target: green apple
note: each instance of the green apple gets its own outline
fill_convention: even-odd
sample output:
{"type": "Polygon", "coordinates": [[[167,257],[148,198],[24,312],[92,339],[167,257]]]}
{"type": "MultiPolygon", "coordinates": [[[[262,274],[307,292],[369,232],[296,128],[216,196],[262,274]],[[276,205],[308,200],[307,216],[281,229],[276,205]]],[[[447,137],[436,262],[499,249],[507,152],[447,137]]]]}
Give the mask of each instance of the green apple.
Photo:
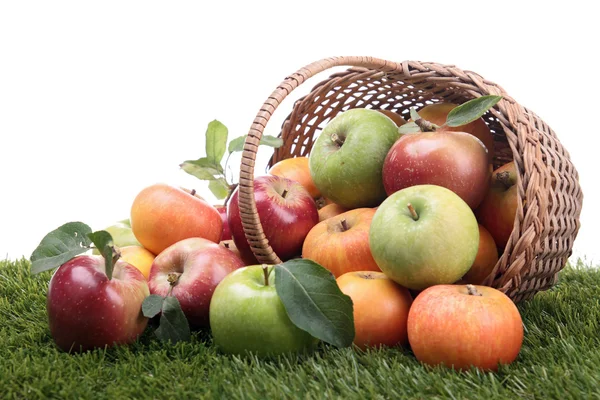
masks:
{"type": "Polygon", "coordinates": [[[261,265],[254,265],[238,269],[229,274],[219,283],[214,292],[210,303],[209,318],[214,343],[225,353],[234,354],[254,354],[260,357],[273,356],[292,352],[297,353],[313,349],[319,341],[308,333],[295,326],[290,319],[281,300],[276,291],[273,268],[269,268],[270,272],[268,278],[261,265]]]}
{"type": "Polygon", "coordinates": [[[382,168],[388,151],[400,136],[397,125],[386,115],[371,109],[358,108],[349,110],[339,114],[330,121],[317,139],[309,156],[309,167],[312,179],[317,187],[324,197],[348,209],[376,206],[385,199],[386,194],[382,178],[382,168]]]}
{"type": "MultiPolygon", "coordinates": [[[[110,233],[114,241],[114,245],[120,248],[128,246],[141,246],[141,245],[134,235],[132,231],[129,219],[124,219],[104,229],[105,230],[110,233]]],[[[95,248],[93,251],[94,254],[100,254],[95,248]]]]}
{"type": "Polygon", "coordinates": [[[379,267],[386,275],[399,284],[410,289],[419,290],[438,284],[450,284],[457,281],[469,270],[477,254],[479,243],[479,230],[477,221],[471,208],[456,194],[450,190],[436,185],[415,185],[396,192],[386,199],[378,208],[373,218],[370,228],[369,241],[372,254],[379,267]]]}

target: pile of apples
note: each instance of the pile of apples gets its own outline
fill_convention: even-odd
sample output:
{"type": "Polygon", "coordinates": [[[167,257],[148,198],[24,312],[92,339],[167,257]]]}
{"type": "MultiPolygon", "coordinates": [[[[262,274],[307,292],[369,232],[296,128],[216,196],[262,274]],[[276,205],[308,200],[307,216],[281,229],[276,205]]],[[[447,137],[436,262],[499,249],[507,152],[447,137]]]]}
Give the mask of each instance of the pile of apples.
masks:
{"type": "MultiPolygon", "coordinates": [[[[267,175],[254,178],[254,196],[263,231],[272,249],[283,261],[299,258],[315,261],[333,274],[341,291],[352,298],[356,345],[363,349],[370,346],[410,346],[418,360],[433,365],[442,364],[460,369],[474,366],[492,370],[517,358],[524,337],[520,313],[507,295],[480,284],[490,275],[512,231],[517,201],[514,162],[492,171],[493,141],[489,128],[481,118],[453,129],[443,125],[455,105],[439,103],[423,107],[413,122],[425,132],[401,134],[406,123],[400,115],[387,111],[352,109],[339,114],[323,129],[308,157],[289,158],[274,165],[267,175]]],[[[58,346],[67,351],[134,341],[145,329],[148,321],[140,312],[142,302],[150,294],[176,297],[192,329],[211,328],[214,343],[226,353],[276,354],[313,348],[317,340],[291,323],[279,299],[273,281],[257,261],[244,233],[238,200],[239,188],[233,192],[227,206],[212,206],[194,192],[162,183],[144,188],[132,202],[130,220],[108,229],[121,252],[111,280],[105,276],[103,256],[89,254],[73,258],[56,270],[49,287],[48,304],[51,332],[58,346]]]]}

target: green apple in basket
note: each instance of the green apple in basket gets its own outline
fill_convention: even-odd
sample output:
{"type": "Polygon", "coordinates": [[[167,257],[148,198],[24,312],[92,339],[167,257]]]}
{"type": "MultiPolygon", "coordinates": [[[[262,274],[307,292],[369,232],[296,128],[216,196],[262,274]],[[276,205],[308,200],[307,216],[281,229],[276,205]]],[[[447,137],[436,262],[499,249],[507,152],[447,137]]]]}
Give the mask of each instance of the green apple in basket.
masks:
{"type": "Polygon", "coordinates": [[[451,284],[459,280],[471,267],[478,251],[479,241],[479,230],[478,223],[473,212],[466,202],[449,189],[435,185],[416,185],[395,192],[379,206],[372,220],[369,235],[369,241],[372,254],[378,266],[388,277],[404,287],[415,290],[421,290],[433,285],[444,284],[451,284]]]}
{"type": "Polygon", "coordinates": [[[382,179],[382,167],[388,151],[400,136],[397,125],[386,115],[371,109],[358,108],[349,110],[339,114],[332,119],[323,130],[317,139],[309,156],[309,166],[312,179],[324,197],[348,209],[363,207],[374,207],[381,203],[386,196],[385,190],[382,179]]]}

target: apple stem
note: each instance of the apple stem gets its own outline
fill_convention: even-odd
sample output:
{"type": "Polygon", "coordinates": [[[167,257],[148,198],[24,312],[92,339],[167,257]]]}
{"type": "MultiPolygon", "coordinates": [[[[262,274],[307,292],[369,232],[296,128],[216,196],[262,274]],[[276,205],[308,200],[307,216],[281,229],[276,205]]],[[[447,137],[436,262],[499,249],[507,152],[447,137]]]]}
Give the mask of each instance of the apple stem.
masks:
{"type": "Polygon", "coordinates": [[[348,230],[349,228],[347,224],[347,222],[345,218],[341,220],[340,223],[342,230],[342,232],[344,232],[348,230]]]}
{"type": "Polygon", "coordinates": [[[181,274],[173,273],[169,273],[167,277],[167,281],[169,282],[170,286],[169,290],[167,294],[167,297],[170,296],[173,288],[178,282],[180,275],[181,274]]]}
{"type": "Polygon", "coordinates": [[[466,285],[468,292],[469,295],[478,296],[482,296],[482,294],[478,292],[475,286],[471,284],[468,284],[466,285]]]}
{"type": "Polygon", "coordinates": [[[414,121],[416,125],[420,128],[422,132],[431,132],[436,131],[439,127],[439,126],[428,121],[422,118],[420,118],[414,121]]]}
{"type": "Polygon", "coordinates": [[[196,192],[195,188],[194,190],[193,188],[190,192],[191,197],[192,196],[195,196],[196,192]]]}
{"type": "Polygon", "coordinates": [[[281,195],[283,199],[284,197],[284,200],[288,192],[285,188],[281,195]]]}
{"type": "Polygon", "coordinates": [[[413,220],[417,221],[419,218],[419,216],[414,208],[411,203],[408,203],[407,206],[410,213],[413,219],[413,220]]]}
{"type": "Polygon", "coordinates": [[[263,264],[262,266],[264,277],[265,282],[265,286],[269,286],[269,275],[268,266],[267,264],[263,264]]]}
{"type": "Polygon", "coordinates": [[[229,243],[225,242],[223,242],[223,246],[228,249],[230,248],[229,245],[229,243]]]}
{"type": "Polygon", "coordinates": [[[337,144],[337,145],[341,147],[344,143],[344,138],[343,140],[340,136],[335,133],[334,132],[331,136],[331,140],[337,144]]]}
{"type": "Polygon", "coordinates": [[[507,189],[511,186],[510,179],[510,175],[508,171],[504,171],[496,174],[496,180],[504,185],[507,189]]]}

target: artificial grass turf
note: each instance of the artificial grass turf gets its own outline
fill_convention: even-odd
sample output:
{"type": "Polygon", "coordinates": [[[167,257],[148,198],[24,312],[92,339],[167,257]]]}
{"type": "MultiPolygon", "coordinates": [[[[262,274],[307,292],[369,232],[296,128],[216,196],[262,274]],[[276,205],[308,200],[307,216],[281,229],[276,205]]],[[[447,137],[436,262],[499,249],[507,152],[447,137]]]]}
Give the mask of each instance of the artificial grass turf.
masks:
{"type": "Polygon", "coordinates": [[[569,266],[561,272],[559,283],[551,290],[540,293],[532,300],[519,304],[525,327],[524,344],[517,361],[495,373],[486,373],[475,369],[465,372],[426,367],[419,364],[408,350],[392,349],[361,351],[352,348],[340,349],[324,346],[309,356],[285,356],[271,361],[222,355],[212,346],[209,333],[195,333],[191,342],[168,345],[156,340],[150,329],[133,345],[72,355],[61,352],[55,347],[49,331],[44,301],[51,271],[33,277],[29,272],[30,262],[21,260],[16,262],[0,261],[0,399],[41,398],[155,398],[159,399],[220,398],[226,399],[317,398],[369,399],[388,398],[447,398],[460,399],[521,398],[600,399],[600,270],[583,265],[569,266]]]}

